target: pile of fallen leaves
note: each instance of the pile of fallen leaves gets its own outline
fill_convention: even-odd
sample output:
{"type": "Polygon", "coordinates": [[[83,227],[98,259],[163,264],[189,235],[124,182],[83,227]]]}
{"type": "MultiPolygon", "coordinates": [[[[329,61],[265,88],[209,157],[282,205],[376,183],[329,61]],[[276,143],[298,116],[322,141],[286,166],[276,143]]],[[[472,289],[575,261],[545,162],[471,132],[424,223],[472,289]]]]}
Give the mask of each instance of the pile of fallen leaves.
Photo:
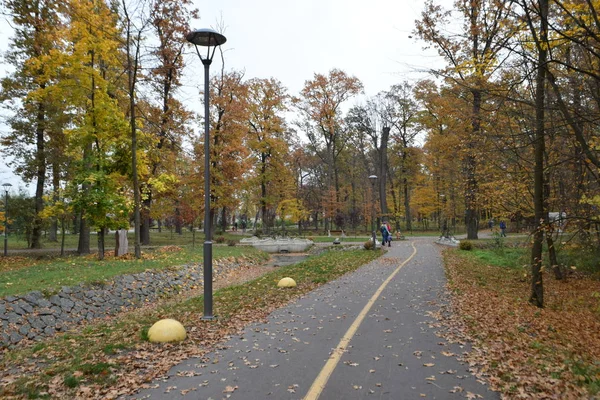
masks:
{"type": "Polygon", "coordinates": [[[468,339],[474,343],[474,350],[465,357],[479,375],[486,376],[492,388],[502,392],[505,398],[524,399],[582,399],[597,396],[600,389],[600,281],[584,275],[573,275],[562,281],[557,281],[549,274],[544,274],[545,308],[541,309],[529,304],[530,282],[524,275],[524,271],[486,265],[461,255],[461,251],[451,250],[445,253],[446,268],[452,297],[452,313],[445,313],[445,325],[450,328],[448,332],[459,333],[458,341],[468,339]]]}

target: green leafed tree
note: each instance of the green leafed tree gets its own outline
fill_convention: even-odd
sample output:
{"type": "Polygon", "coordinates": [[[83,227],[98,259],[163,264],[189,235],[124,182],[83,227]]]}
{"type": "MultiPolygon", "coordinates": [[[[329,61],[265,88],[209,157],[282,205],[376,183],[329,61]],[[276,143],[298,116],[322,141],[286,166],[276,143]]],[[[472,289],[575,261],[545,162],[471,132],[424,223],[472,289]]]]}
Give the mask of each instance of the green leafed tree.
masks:
{"type": "Polygon", "coordinates": [[[91,226],[98,231],[99,256],[103,257],[104,237],[108,228],[114,228],[116,222],[127,226],[119,217],[127,206],[128,194],[125,190],[128,186],[123,178],[124,163],[130,161],[119,158],[130,146],[128,123],[119,106],[119,90],[122,84],[123,70],[120,50],[120,33],[118,29],[116,16],[104,1],[71,0],[68,10],[68,22],[62,35],[65,44],[60,55],[56,57],[56,66],[62,75],[59,86],[64,95],[71,118],[71,125],[66,132],[68,140],[68,152],[73,161],[68,190],[76,211],[80,216],[80,235],[78,253],[90,253],[89,232],[91,226]]]}
{"type": "Polygon", "coordinates": [[[5,60],[14,70],[3,79],[0,99],[10,114],[8,118],[9,132],[2,137],[2,154],[14,157],[15,172],[25,181],[36,181],[35,203],[35,216],[29,229],[28,242],[31,248],[41,248],[42,220],[40,215],[44,206],[43,198],[48,164],[54,165],[54,172],[58,173],[60,151],[54,151],[61,146],[62,129],[63,99],[54,88],[57,82],[53,53],[58,44],[62,21],[60,17],[61,3],[50,1],[35,1],[11,0],[2,2],[3,12],[9,16],[14,33],[10,41],[9,49],[5,54],[5,60]]]}

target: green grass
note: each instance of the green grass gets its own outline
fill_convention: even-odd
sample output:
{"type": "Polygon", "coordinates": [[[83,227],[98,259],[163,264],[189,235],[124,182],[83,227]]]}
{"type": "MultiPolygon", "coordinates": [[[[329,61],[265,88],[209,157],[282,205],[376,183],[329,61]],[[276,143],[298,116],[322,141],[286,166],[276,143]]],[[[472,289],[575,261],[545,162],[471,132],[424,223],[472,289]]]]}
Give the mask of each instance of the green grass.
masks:
{"type": "MultiPolygon", "coordinates": [[[[204,233],[197,231],[194,240],[194,235],[188,229],[184,229],[181,235],[168,231],[158,232],[152,231],[150,235],[151,240],[150,246],[183,245],[192,245],[195,239],[195,245],[201,247],[204,239],[204,233]]],[[[9,235],[8,240],[8,250],[25,250],[28,248],[25,238],[19,235],[9,235]]],[[[54,242],[49,241],[47,236],[43,236],[41,240],[42,249],[49,250],[60,250],[61,244],[61,238],[59,233],[58,241],[54,242]]],[[[74,234],[67,234],[65,237],[65,249],[76,249],[78,245],[79,236],[74,234]]],[[[252,235],[233,234],[229,232],[222,233],[218,232],[213,236],[223,236],[227,239],[241,239],[252,235]]],[[[115,244],[115,233],[112,232],[105,236],[105,248],[114,248],[115,244]]],[[[90,247],[97,250],[97,235],[92,233],[90,239],[90,247]]],[[[128,236],[129,247],[132,247],[134,243],[134,233],[129,231],[128,236]]]]}
{"type": "MultiPolygon", "coordinates": [[[[193,249],[184,247],[182,251],[172,252],[155,252],[149,253],[147,258],[141,260],[110,258],[100,261],[93,256],[87,257],[77,256],[47,260],[42,260],[26,267],[0,272],[0,297],[22,294],[35,290],[39,290],[46,294],[56,293],[63,286],[72,286],[81,283],[101,283],[119,275],[138,273],[148,269],[161,270],[169,267],[202,262],[203,258],[203,253],[201,245],[193,249]]],[[[237,257],[244,255],[265,258],[269,256],[254,248],[246,246],[213,246],[213,255],[215,259],[232,256],[237,257]]]]}
{"type": "MultiPolygon", "coordinates": [[[[510,237],[499,240],[496,238],[479,240],[472,242],[475,246],[470,255],[489,265],[512,268],[520,268],[530,264],[530,255],[531,249],[529,243],[529,238],[517,237],[510,237]]],[[[600,277],[600,250],[591,248],[580,247],[572,244],[566,246],[555,240],[556,252],[559,265],[568,267],[575,266],[578,271],[594,274],[600,277]]],[[[549,256],[546,241],[543,244],[543,261],[544,265],[549,265],[549,256]]]]}
{"type": "Polygon", "coordinates": [[[497,267],[504,267],[514,269],[518,269],[528,264],[529,249],[523,248],[513,248],[491,249],[474,248],[472,251],[460,253],[461,255],[479,260],[480,262],[497,267]]]}

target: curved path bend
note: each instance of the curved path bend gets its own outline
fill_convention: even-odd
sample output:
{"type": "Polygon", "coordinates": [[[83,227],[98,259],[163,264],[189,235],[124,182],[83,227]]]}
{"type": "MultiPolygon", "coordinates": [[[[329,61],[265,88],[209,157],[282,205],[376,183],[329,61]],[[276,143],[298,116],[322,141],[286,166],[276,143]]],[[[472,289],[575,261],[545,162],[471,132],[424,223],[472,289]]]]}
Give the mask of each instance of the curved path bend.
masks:
{"type": "Polygon", "coordinates": [[[438,312],[445,299],[445,278],[440,255],[440,247],[430,238],[393,243],[385,255],[354,272],[320,287],[297,301],[271,314],[267,322],[248,326],[241,335],[233,337],[218,350],[202,359],[188,359],[170,370],[167,375],[129,399],[277,399],[335,400],[340,399],[499,399],[500,395],[489,390],[485,384],[469,373],[469,366],[459,361],[456,356],[468,350],[464,345],[452,344],[436,333],[439,329],[438,322],[428,314],[438,312]]]}

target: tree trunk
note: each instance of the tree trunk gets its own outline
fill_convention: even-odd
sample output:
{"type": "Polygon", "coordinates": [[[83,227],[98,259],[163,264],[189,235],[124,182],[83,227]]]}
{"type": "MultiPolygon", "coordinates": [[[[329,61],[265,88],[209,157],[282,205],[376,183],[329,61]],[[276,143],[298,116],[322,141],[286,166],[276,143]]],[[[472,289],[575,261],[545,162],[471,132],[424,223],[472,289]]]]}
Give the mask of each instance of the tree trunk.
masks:
{"type": "Polygon", "coordinates": [[[90,254],[90,228],[85,218],[80,214],[79,221],[79,233],[78,250],[78,254],[90,254]]]}
{"type": "MultiPolygon", "coordinates": [[[[56,203],[60,200],[60,176],[59,171],[58,162],[54,162],[52,166],[52,175],[53,197],[53,202],[56,203]]],[[[58,217],[53,217],[52,219],[49,236],[49,241],[54,242],[58,241],[58,217]]]]}
{"type": "Polygon", "coordinates": [[[182,223],[180,213],[180,209],[177,207],[175,210],[175,232],[180,235],[182,234],[182,223]]]}
{"type": "Polygon", "coordinates": [[[105,249],[105,228],[101,228],[97,233],[98,239],[97,237],[98,245],[98,257],[99,261],[104,259],[105,249]]]}
{"type": "Polygon", "coordinates": [[[464,161],[464,165],[466,178],[465,199],[465,222],[467,230],[467,239],[472,240],[478,239],[478,219],[477,204],[478,184],[476,178],[476,160],[473,154],[474,150],[474,140],[480,135],[481,127],[481,122],[480,118],[482,97],[481,89],[472,89],[473,100],[472,109],[472,130],[468,145],[468,153],[464,161]]]}
{"type": "Polygon", "coordinates": [[[151,199],[151,193],[147,193],[147,197],[142,202],[141,212],[141,216],[140,239],[141,245],[150,245],[150,224],[151,226],[150,209],[152,200],[151,199]]]}
{"type": "Polygon", "coordinates": [[[554,247],[552,236],[550,232],[547,232],[546,239],[547,244],[550,263],[552,269],[554,273],[556,280],[563,280],[563,274],[557,259],[557,256],[555,246],[554,247]]]}
{"type": "MultiPolygon", "coordinates": [[[[546,223],[546,241],[548,248],[548,253],[551,267],[554,273],[557,280],[563,280],[562,272],[558,264],[555,246],[554,247],[552,235],[554,230],[553,225],[550,221],[549,216],[549,209],[550,187],[550,176],[549,171],[545,171],[544,176],[544,212],[545,216],[544,219],[546,223]]],[[[547,164],[547,154],[545,158],[547,164]]]]}
{"type": "Polygon", "coordinates": [[[60,256],[63,257],[64,257],[65,239],[65,218],[63,217],[61,217],[61,239],[60,256]]]}
{"type": "Polygon", "coordinates": [[[387,156],[388,146],[390,131],[390,127],[384,127],[382,131],[381,147],[380,168],[379,186],[379,192],[381,212],[382,215],[387,215],[388,213],[386,190],[387,184],[387,156]]]}
{"type": "Polygon", "coordinates": [[[222,216],[221,221],[221,227],[223,232],[226,232],[228,224],[227,213],[227,208],[223,206],[221,216],[222,216]]]}
{"type": "Polygon", "coordinates": [[[31,238],[31,249],[37,249],[41,248],[41,242],[42,222],[41,213],[44,207],[44,199],[43,199],[46,174],[45,140],[44,136],[45,126],[45,112],[44,105],[40,102],[38,106],[36,121],[36,182],[35,205],[35,216],[33,222],[33,226],[31,238]]]}
{"type": "Polygon", "coordinates": [[[544,208],[544,164],[545,142],[545,83],[547,66],[548,20],[548,0],[539,0],[540,18],[540,41],[537,45],[538,49],[538,56],[535,99],[536,117],[535,142],[534,187],[534,206],[535,224],[531,256],[531,264],[532,274],[530,302],[538,307],[543,307],[542,250],[545,223],[544,219],[546,215],[544,208]]]}
{"type": "Polygon", "coordinates": [[[403,179],[404,201],[405,214],[406,222],[406,228],[407,232],[412,230],[411,219],[412,219],[411,215],[410,202],[409,187],[407,178],[406,177],[403,179]]]}

